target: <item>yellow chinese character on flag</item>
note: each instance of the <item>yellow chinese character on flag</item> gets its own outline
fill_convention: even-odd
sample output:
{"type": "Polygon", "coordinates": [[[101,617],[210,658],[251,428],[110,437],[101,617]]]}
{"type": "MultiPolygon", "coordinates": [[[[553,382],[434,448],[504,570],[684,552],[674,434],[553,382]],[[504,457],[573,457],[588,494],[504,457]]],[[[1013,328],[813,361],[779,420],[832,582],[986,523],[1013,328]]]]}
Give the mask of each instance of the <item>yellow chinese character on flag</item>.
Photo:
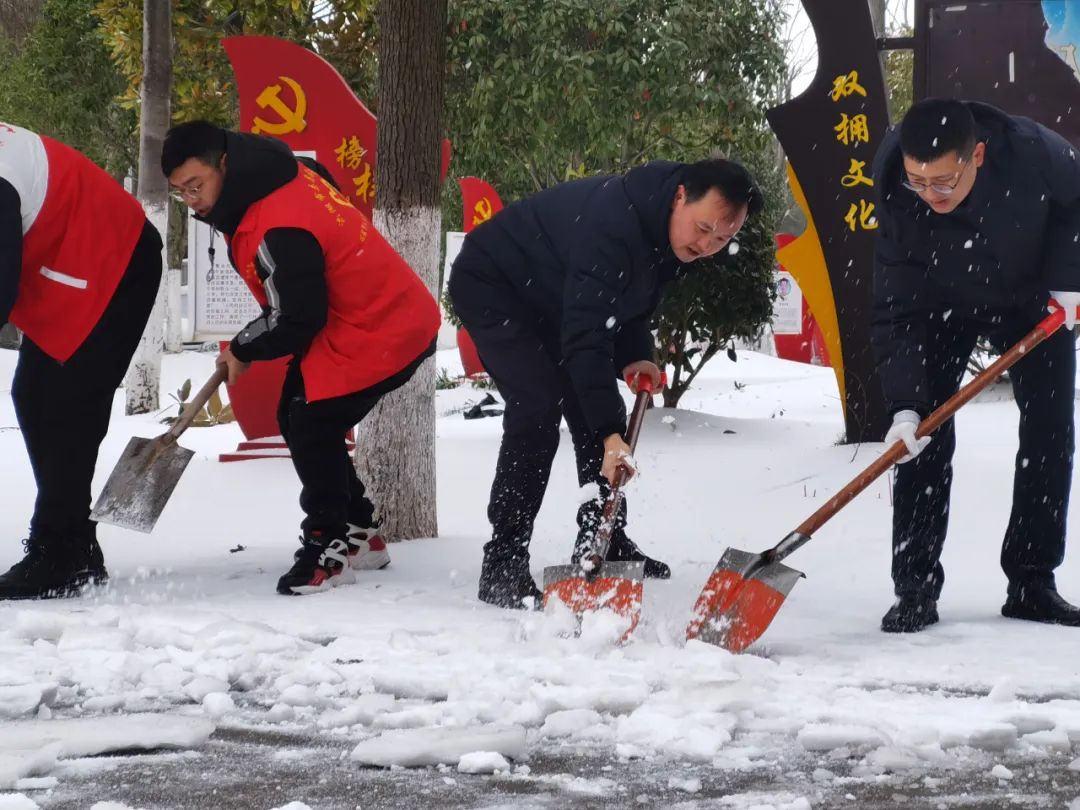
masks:
{"type": "Polygon", "coordinates": [[[355,194],[358,199],[365,200],[373,198],[374,194],[374,185],[370,163],[365,163],[363,174],[353,178],[355,189],[355,194]]]}
{"type": "Polygon", "coordinates": [[[873,230],[878,227],[878,223],[874,214],[874,204],[860,199],[858,205],[851,203],[849,210],[844,218],[851,231],[855,231],[858,226],[863,230],[873,230]]]}
{"type": "Polygon", "coordinates": [[[835,78],[832,89],[830,93],[830,97],[834,102],[839,100],[840,98],[849,96],[856,92],[864,97],[868,96],[865,90],[858,82],[858,72],[853,70],[849,74],[845,75],[841,74],[835,78]]]}
{"type": "Polygon", "coordinates": [[[869,142],[868,121],[866,114],[860,114],[850,117],[844,113],[839,124],[833,128],[837,133],[837,140],[848,146],[851,142],[869,142]]]}
{"type": "Polygon", "coordinates": [[[867,161],[862,161],[851,159],[850,162],[849,173],[844,175],[841,182],[844,187],[849,188],[862,184],[873,186],[874,184],[872,179],[864,175],[864,169],[867,161]]]}
{"type": "Polygon", "coordinates": [[[347,139],[344,136],[340,146],[335,149],[335,153],[338,164],[344,168],[352,170],[358,169],[361,163],[362,158],[366,151],[361,145],[357,137],[353,136],[347,139]]]}

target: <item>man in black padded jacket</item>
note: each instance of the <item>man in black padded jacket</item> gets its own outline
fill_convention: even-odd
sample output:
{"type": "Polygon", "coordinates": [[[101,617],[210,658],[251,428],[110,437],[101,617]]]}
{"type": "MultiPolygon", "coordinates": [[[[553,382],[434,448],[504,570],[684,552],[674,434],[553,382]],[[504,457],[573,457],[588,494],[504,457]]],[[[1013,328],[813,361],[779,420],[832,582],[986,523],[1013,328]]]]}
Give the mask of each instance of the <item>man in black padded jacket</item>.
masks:
{"type": "Polygon", "coordinates": [[[898,128],[886,136],[875,159],[874,180],[879,196],[874,287],[875,310],[872,337],[893,422],[885,441],[903,440],[910,451],[897,469],[894,493],[892,577],[897,600],[881,620],[885,632],[917,632],[938,621],[937,602],[945,578],[940,558],[947,530],[955,433],[951,418],[928,440],[914,437],[919,421],[956,392],[978,339],[985,336],[999,352],[1016,343],[1043,317],[1049,297],[1065,308],[1067,325],[1018,362],[1009,372],[1020,415],[1012,510],[1001,551],[1001,564],[1009,583],[1001,613],[1009,618],[1080,626],[1080,610],[1058,595],[1053,571],[1063,560],[1074,442],[1075,351],[1073,327],[1080,298],[1080,168],[1073,147],[1062,137],[1031,120],[1008,114],[984,104],[932,97],[913,105],[898,128]]]}
{"type": "MultiPolygon", "coordinates": [[[[519,608],[537,604],[541,595],[529,571],[529,544],[559,441],[559,421],[565,416],[573,440],[580,486],[599,484],[599,497],[587,499],[578,512],[579,533],[572,558],[576,560],[588,549],[610,487],[629,449],[624,440],[626,413],[616,380],[629,374],[647,375],[659,386],[660,370],[652,361],[654,342],[648,324],[666,286],[686,264],[726,249],[749,216],[761,209],[762,197],[748,171],[733,161],[713,159],[688,164],[655,160],[620,176],[601,176],[563,183],[511,205],[470,233],[452,267],[449,288],[455,310],[477,346],[480,357],[505,400],[504,431],[488,511],[494,534],[486,545],[478,598],[500,607],[519,608]]],[[[669,578],[669,566],[644,554],[625,534],[625,502],[613,533],[609,560],[644,560],[646,577],[669,578]]]]}

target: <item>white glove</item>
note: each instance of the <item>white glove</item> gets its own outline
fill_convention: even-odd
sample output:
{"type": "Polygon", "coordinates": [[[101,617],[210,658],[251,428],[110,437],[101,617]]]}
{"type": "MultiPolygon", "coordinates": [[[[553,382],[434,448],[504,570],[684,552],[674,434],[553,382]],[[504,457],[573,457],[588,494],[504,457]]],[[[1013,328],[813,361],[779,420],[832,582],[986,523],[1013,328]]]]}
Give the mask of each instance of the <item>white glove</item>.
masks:
{"type": "Polygon", "coordinates": [[[1080,292],[1072,291],[1051,291],[1050,295],[1053,300],[1047,310],[1053,311],[1057,309],[1054,305],[1055,301],[1064,310],[1065,318],[1065,328],[1072,330],[1077,322],[1077,309],[1080,304],[1080,292]]]}
{"type": "Polygon", "coordinates": [[[916,430],[921,421],[918,413],[913,410],[901,410],[894,415],[892,425],[884,438],[885,446],[890,447],[901,440],[908,450],[908,454],[899,459],[897,463],[905,463],[916,457],[932,439],[928,436],[916,439],[916,430]]]}

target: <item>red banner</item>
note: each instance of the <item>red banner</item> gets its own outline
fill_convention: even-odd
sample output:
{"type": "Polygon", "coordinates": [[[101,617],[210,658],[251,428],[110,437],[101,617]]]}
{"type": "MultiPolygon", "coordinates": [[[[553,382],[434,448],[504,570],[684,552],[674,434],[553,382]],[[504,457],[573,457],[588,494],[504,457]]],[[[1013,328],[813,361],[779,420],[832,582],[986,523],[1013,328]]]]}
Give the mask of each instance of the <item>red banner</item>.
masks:
{"type": "Polygon", "coordinates": [[[489,219],[503,207],[500,197],[490,184],[476,177],[465,177],[458,180],[463,197],[463,232],[469,232],[476,226],[489,219]]]}
{"type": "MultiPolygon", "coordinates": [[[[326,167],[356,207],[370,218],[375,189],[376,119],[332,66],[315,53],[289,41],[263,36],[239,36],[224,39],[223,44],[235,73],[240,104],[240,125],[242,130],[277,137],[289,145],[295,152],[312,156],[326,167]]],[[[442,178],[446,176],[450,154],[450,141],[444,140],[442,146],[442,178]]]]}

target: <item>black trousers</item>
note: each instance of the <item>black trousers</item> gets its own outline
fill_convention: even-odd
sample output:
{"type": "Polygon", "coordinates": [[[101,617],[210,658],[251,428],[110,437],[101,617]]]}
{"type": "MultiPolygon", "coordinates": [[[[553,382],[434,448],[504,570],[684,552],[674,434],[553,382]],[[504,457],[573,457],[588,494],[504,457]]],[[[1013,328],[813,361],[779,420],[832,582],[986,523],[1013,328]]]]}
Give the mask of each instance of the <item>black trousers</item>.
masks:
{"type": "MultiPolygon", "coordinates": [[[[1009,373],[1020,416],[1012,509],[1001,552],[1001,562],[1012,594],[1029,583],[1054,587],[1054,570],[1063,561],[1074,446],[1074,398],[1076,363],[1073,332],[1062,329],[1014,365],[1009,373]]],[[[951,461],[956,443],[954,420],[949,420],[938,429],[926,449],[915,459],[897,467],[894,493],[892,574],[897,595],[917,593],[939,598],[945,576],[940,557],[947,530],[952,472],[951,461]]],[[[993,327],[955,317],[933,324],[927,343],[927,380],[935,409],[957,390],[979,335],[986,335],[999,351],[1012,346],[1034,326],[1035,321],[1016,316],[993,327]]]]}
{"type": "MultiPolygon", "coordinates": [[[[573,441],[579,486],[598,485],[597,496],[584,502],[578,510],[578,543],[588,543],[595,533],[610,486],[601,473],[603,439],[589,430],[569,377],[561,363],[556,330],[524,306],[513,290],[493,282],[489,273],[474,274],[467,263],[484,260],[466,248],[455,262],[450,287],[454,308],[475,343],[481,359],[504,400],[503,434],[487,512],[493,531],[491,541],[485,545],[485,559],[528,560],[532,530],[544,496],[559,443],[560,421],[565,418],[573,441]]],[[[623,532],[626,520],[625,499],[616,521],[616,531],[623,532]]]]}
{"type": "Polygon", "coordinates": [[[369,388],[343,396],[307,402],[300,364],[296,358],[290,363],[283,386],[278,409],[278,422],[283,437],[288,445],[294,466],[301,483],[300,505],[305,515],[300,528],[306,533],[319,532],[329,537],[344,538],[347,522],[367,528],[375,525],[375,507],[368,497],[347,450],[344,439],[346,432],[361,422],[383,396],[405,384],[435,348],[434,342],[425,352],[400,372],[369,388]]]}
{"type": "Polygon", "coordinates": [[[102,316],[85,341],[65,363],[58,363],[24,335],[14,376],[12,394],[16,415],[28,452],[38,490],[31,525],[31,534],[40,542],[51,545],[79,542],[93,536],[94,524],[90,519],[91,487],[100,444],[107,432],[113,400],[146,326],[162,278],[161,241],[155,228],[147,222],[119,285],[102,316]]]}

